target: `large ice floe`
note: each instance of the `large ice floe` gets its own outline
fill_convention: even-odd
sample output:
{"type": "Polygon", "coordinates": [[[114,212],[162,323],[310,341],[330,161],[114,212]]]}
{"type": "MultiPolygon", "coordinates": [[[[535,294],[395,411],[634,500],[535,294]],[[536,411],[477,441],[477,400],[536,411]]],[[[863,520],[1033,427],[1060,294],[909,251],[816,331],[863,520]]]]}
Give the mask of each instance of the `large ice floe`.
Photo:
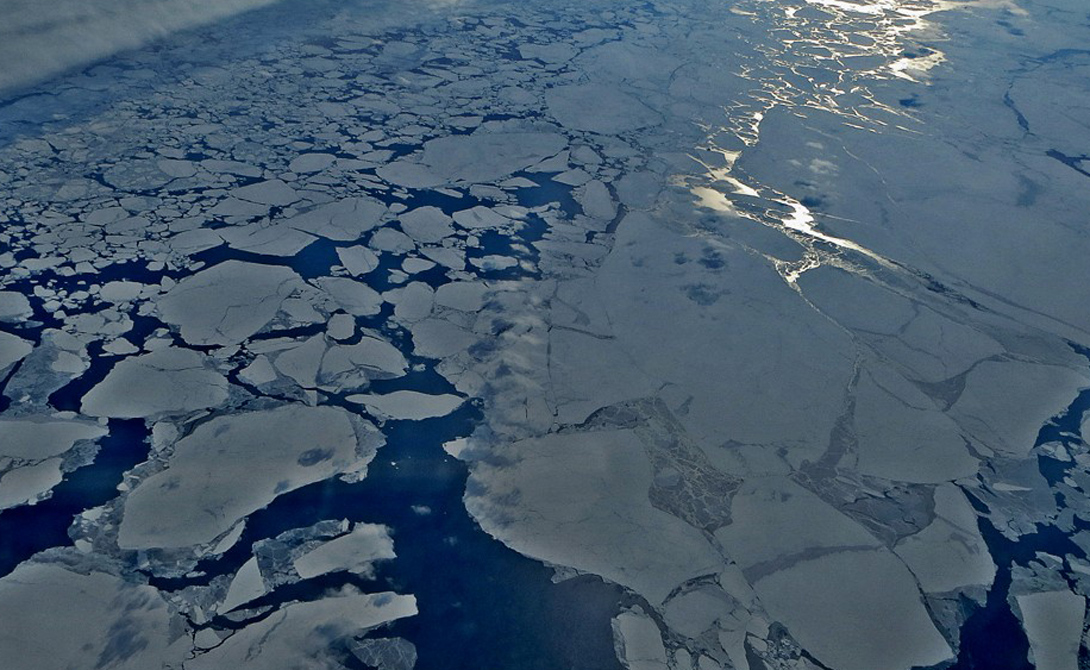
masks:
{"type": "MultiPolygon", "coordinates": [[[[1078,669],[1090,663],[1090,265],[1085,10],[1076,0],[729,1],[313,2],[237,1],[213,12],[197,1],[152,33],[163,34],[244,8],[277,5],[119,55],[3,98],[0,110],[0,668],[266,669],[745,670],[1078,669]]],[[[148,39],[145,7],[127,19],[132,35],[58,53],[42,73],[148,39]]],[[[37,17],[0,33],[69,34],[69,23],[37,17]]],[[[29,80],[17,67],[0,84],[29,80]]]]}

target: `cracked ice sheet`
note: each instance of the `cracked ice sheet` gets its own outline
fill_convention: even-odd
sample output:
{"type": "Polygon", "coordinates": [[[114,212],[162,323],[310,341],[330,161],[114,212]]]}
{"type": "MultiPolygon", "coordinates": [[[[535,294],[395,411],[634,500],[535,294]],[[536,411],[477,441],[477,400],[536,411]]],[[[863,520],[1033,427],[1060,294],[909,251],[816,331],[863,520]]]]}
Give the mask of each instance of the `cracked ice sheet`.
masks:
{"type": "Polygon", "coordinates": [[[193,351],[169,347],[144,355],[125,359],[116,365],[104,379],[84,396],[81,405],[83,413],[93,416],[120,418],[152,418],[216,407],[224,403],[228,396],[228,381],[222,374],[210,368],[210,362],[205,356],[193,351]]]}
{"type": "Polygon", "coordinates": [[[192,547],[207,544],[229,530],[237,521],[268,504],[280,494],[341,474],[361,474],[383,440],[371,425],[338,408],[289,405],[269,410],[217,417],[201,425],[177,443],[164,469],[139,482],[126,499],[117,542],[121,547],[131,549],[192,547]]]}
{"type": "Polygon", "coordinates": [[[229,345],[239,343],[265,328],[278,314],[284,301],[295,291],[304,285],[301,279],[294,271],[283,267],[250,263],[231,260],[201,271],[181,281],[158,301],[158,307],[164,321],[179,327],[182,337],[192,345],[229,345]]]}
{"type": "Polygon", "coordinates": [[[342,592],[316,601],[292,603],[265,618],[236,632],[220,646],[185,663],[186,670],[218,670],[225,668],[264,670],[321,670],[332,667],[336,660],[335,644],[363,634],[379,626],[417,613],[416,599],[412,596],[389,593],[361,594],[348,587],[342,592]]]}
{"type": "Polygon", "coordinates": [[[655,604],[661,603],[676,585],[690,578],[719,570],[723,560],[698,530],[651,506],[646,494],[652,480],[650,466],[638,437],[630,431],[604,431],[586,434],[553,435],[517,442],[502,452],[513,461],[504,467],[474,462],[465,500],[468,510],[487,532],[523,554],[548,562],[603,576],[636,591],[655,604]]]}
{"type": "MultiPolygon", "coordinates": [[[[679,418],[701,445],[718,445],[728,441],[792,444],[790,457],[797,462],[823,449],[842,400],[829,390],[830,385],[847,384],[852,370],[850,338],[815,312],[765,264],[735,249],[711,246],[699,237],[680,237],[643,214],[629,214],[618,231],[614,248],[586,290],[572,292],[573,305],[608,326],[611,337],[594,346],[617,353],[585,357],[578,347],[564,347],[549,363],[559,370],[554,379],[556,402],[565,422],[579,423],[592,408],[584,399],[594,399],[602,407],[620,400],[653,395],[665,382],[677,386],[677,404],[688,408],[679,418]],[[569,398],[582,401],[578,414],[563,411],[569,398]],[[623,359],[639,372],[616,373],[616,364],[623,359]],[[765,420],[772,412],[778,419],[774,422],[765,420]]],[[[716,449],[705,447],[712,459],[716,449]]]]}
{"type": "Polygon", "coordinates": [[[173,628],[167,604],[156,589],[115,575],[81,567],[68,570],[63,564],[31,561],[22,564],[0,581],[0,611],[19,614],[6,617],[0,633],[0,666],[7,668],[32,668],[36,670],[66,670],[77,667],[106,667],[116,670],[141,670],[173,663],[179,666],[189,647],[189,639],[173,628]]]}

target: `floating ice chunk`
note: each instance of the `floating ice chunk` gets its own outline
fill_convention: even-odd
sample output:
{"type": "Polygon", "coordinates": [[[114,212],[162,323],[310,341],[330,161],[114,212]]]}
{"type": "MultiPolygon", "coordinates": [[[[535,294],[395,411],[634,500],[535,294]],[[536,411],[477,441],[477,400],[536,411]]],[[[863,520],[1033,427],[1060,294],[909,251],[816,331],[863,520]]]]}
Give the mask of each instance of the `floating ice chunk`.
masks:
{"type": "Polygon", "coordinates": [[[349,340],[355,332],[356,321],[352,316],[342,313],[337,313],[330,318],[327,324],[327,334],[333,339],[339,341],[349,340]]]}
{"type": "Polygon", "coordinates": [[[314,336],[278,355],[275,360],[274,365],[279,372],[292,379],[304,388],[315,388],[317,384],[317,378],[327,347],[324,336],[320,334],[314,336]]]}
{"type": "Polygon", "coordinates": [[[609,221],[613,220],[617,213],[617,209],[612,195],[604,183],[598,180],[593,180],[586,184],[577,196],[584,211],[588,216],[609,221]]]}
{"type": "Polygon", "coordinates": [[[479,282],[470,282],[460,281],[442,285],[436,290],[435,297],[436,305],[466,312],[476,312],[481,309],[485,295],[489,289],[486,284],[479,282]]]}
{"type": "Polygon", "coordinates": [[[332,540],[295,559],[294,566],[300,577],[307,579],[332,572],[345,571],[360,574],[370,574],[373,570],[373,563],[380,560],[389,560],[395,558],[394,544],[387,527],[381,525],[360,523],[348,534],[332,540]]]}
{"type": "Polygon", "coordinates": [[[409,322],[418,321],[428,316],[432,312],[434,301],[434,292],[432,288],[423,282],[413,282],[404,287],[391,290],[382,295],[384,299],[395,306],[395,315],[400,321],[409,322]]]}
{"type": "Polygon", "coordinates": [[[188,648],[188,638],[174,634],[168,606],[156,589],[98,571],[70,571],[57,563],[24,562],[0,581],[0,611],[19,614],[5,617],[4,629],[0,637],[0,667],[42,670],[64,670],[95,665],[113,670],[138,670],[165,666],[180,667],[188,648]]]}
{"type": "Polygon", "coordinates": [[[753,477],[744,482],[734,497],[731,508],[732,522],[716,531],[714,535],[751,581],[772,573],[808,556],[846,549],[871,549],[881,547],[880,542],[857,523],[806,489],[784,477],[753,477]]]}
{"type": "Polygon", "coordinates": [[[410,275],[417,274],[428,271],[436,266],[435,262],[417,257],[407,257],[402,263],[401,268],[405,273],[410,275]]]}
{"type": "Polygon", "coordinates": [[[326,153],[307,153],[294,158],[289,165],[289,170],[294,173],[305,174],[320,172],[326,169],[332,165],[336,159],[334,155],[326,153]]]}
{"type": "Polygon", "coordinates": [[[285,224],[294,229],[330,239],[341,241],[352,241],[379,225],[387,210],[385,205],[375,199],[366,197],[356,197],[341,200],[314,208],[289,220],[285,224]]]}
{"type": "Polygon", "coordinates": [[[1034,665],[1037,670],[1076,670],[1079,666],[1079,652],[1086,606],[1086,598],[1065,590],[1019,595],[1016,598],[1030,646],[1034,665]]]}
{"type": "Polygon", "coordinates": [[[448,321],[429,318],[412,324],[412,337],[414,345],[414,353],[419,356],[437,359],[441,359],[466,350],[479,339],[476,335],[448,321]]]}
{"type": "Polygon", "coordinates": [[[0,510],[27,504],[34,504],[42,499],[57,485],[63,480],[63,458],[51,458],[35,464],[16,468],[5,473],[0,479],[0,510]]]}
{"type": "Polygon", "coordinates": [[[638,437],[631,430],[559,434],[520,441],[498,454],[494,465],[484,461],[473,462],[465,500],[467,508],[484,530],[517,551],[543,561],[597,574],[638,592],[654,604],[660,604],[676,586],[689,579],[720,570],[724,561],[700,531],[680,519],[652,506],[647,494],[653,479],[648,458],[638,437]]]}
{"type": "Polygon", "coordinates": [[[855,389],[856,401],[855,422],[859,453],[856,468],[861,473],[897,481],[924,483],[938,483],[975,475],[980,462],[970,454],[957,424],[934,406],[934,402],[906,380],[887,368],[863,374],[855,389]]]}
{"type": "Polygon", "coordinates": [[[370,273],[379,267],[379,258],[375,253],[366,247],[360,246],[353,247],[337,248],[337,254],[342,264],[348,272],[354,276],[358,276],[370,273]]]}
{"type": "Polygon", "coordinates": [[[452,135],[426,141],[422,155],[396,161],[378,170],[379,175],[393,183],[413,188],[422,188],[453,182],[470,182],[483,183],[496,181],[556,154],[566,146],[566,139],[560,134],[525,132],[497,133],[477,132],[470,135],[452,135]]]}
{"type": "Polygon", "coordinates": [[[228,591],[223,602],[218,607],[218,612],[225,613],[263,596],[267,593],[267,588],[262,578],[256,557],[251,557],[238,571],[228,587],[228,591]]]}
{"type": "Polygon", "coordinates": [[[284,222],[270,224],[264,221],[241,226],[231,226],[216,230],[218,237],[232,248],[268,256],[286,257],[293,256],[314,242],[316,238],[314,235],[292,228],[284,222]]]}
{"type": "Polygon", "coordinates": [[[908,670],[915,667],[936,665],[952,658],[954,654],[929,617],[912,576],[894,554],[879,550],[855,550],[823,555],[771,574],[755,582],[754,587],[769,616],[782,622],[796,640],[825,666],[845,670],[908,670]]]}
{"type": "Polygon", "coordinates": [[[398,420],[420,420],[448,415],[464,403],[465,399],[452,395],[431,395],[414,391],[402,390],[383,395],[363,394],[347,396],[348,401],[366,406],[369,411],[383,418],[398,420]]]}
{"type": "Polygon", "coordinates": [[[29,355],[34,348],[30,342],[11,334],[0,331],[0,377],[3,377],[6,373],[13,365],[29,355]]]}
{"type": "Polygon", "coordinates": [[[357,388],[372,379],[386,379],[400,377],[407,372],[408,364],[405,358],[397,348],[388,342],[373,336],[364,336],[358,343],[350,345],[335,345],[329,348],[322,359],[318,379],[322,388],[334,392],[340,392],[357,388]]]}
{"type": "Polygon", "coordinates": [[[509,256],[505,256],[492,254],[477,258],[470,259],[471,264],[477,267],[484,272],[493,272],[502,271],[516,266],[520,263],[518,260],[509,256]]]}
{"type": "Polygon", "coordinates": [[[186,178],[191,177],[197,173],[197,167],[193,162],[185,160],[173,159],[159,159],[157,164],[160,171],[169,176],[175,178],[186,178]]]}
{"type": "Polygon", "coordinates": [[[349,651],[357,658],[369,667],[373,667],[379,670],[413,670],[417,659],[416,647],[410,641],[400,638],[373,638],[375,639],[354,640],[348,644],[349,651]]]}
{"type": "Polygon", "coordinates": [[[668,669],[666,653],[660,630],[653,620],[645,614],[634,610],[630,610],[622,613],[613,619],[612,625],[617,655],[628,670],[664,670],[668,669]]]}
{"type": "Polygon", "coordinates": [[[111,281],[103,285],[99,292],[99,298],[105,301],[116,304],[122,304],[131,302],[140,297],[146,286],[137,282],[129,281],[111,281]]]}
{"type": "Polygon", "coordinates": [[[0,419],[0,457],[4,456],[17,459],[34,460],[57,456],[68,451],[80,441],[97,439],[107,434],[108,430],[99,424],[90,422],[50,417],[8,418],[0,419]]]}
{"type": "Polygon", "coordinates": [[[592,180],[594,178],[584,170],[580,168],[576,168],[559,174],[553,177],[553,180],[571,186],[580,186],[592,180]]]}
{"type": "Polygon", "coordinates": [[[964,390],[950,411],[951,416],[989,448],[1020,458],[1027,456],[1034,445],[1037,434],[1042,424],[1065,408],[1082,388],[1086,387],[1090,382],[1083,374],[1063,367],[1015,361],[994,362],[986,361],[974,368],[966,377],[964,390]]]}
{"type": "Polygon", "coordinates": [[[922,589],[929,593],[943,593],[974,585],[990,587],[997,570],[978,528],[976,515],[961,491],[952,484],[943,484],[935,490],[935,520],[923,530],[902,540],[893,550],[903,559],[919,581],[922,589]]]}
{"type": "Polygon", "coordinates": [[[289,268],[231,260],[201,271],[182,280],[157,302],[164,322],[179,326],[182,337],[191,344],[206,345],[225,345],[238,344],[267,326],[276,316],[286,298],[303,285],[298,275],[289,268]]]}
{"type": "Polygon", "coordinates": [[[357,316],[371,316],[379,313],[383,302],[382,296],[373,289],[365,284],[351,279],[333,277],[317,279],[316,284],[324,291],[343,309],[350,314],[357,316]]]}
{"type": "Polygon", "coordinates": [[[569,44],[562,42],[554,42],[546,44],[524,44],[519,46],[519,52],[523,59],[536,59],[548,63],[558,63],[567,61],[574,57],[579,52],[576,48],[569,44]]]}
{"type": "Polygon", "coordinates": [[[647,106],[639,99],[607,84],[596,83],[554,87],[545,91],[549,111],[563,126],[576,130],[583,130],[608,135],[614,135],[662,123],[661,115],[647,106]]]}
{"type": "Polygon", "coordinates": [[[17,322],[22,321],[33,315],[33,310],[26,296],[20,293],[9,291],[0,291],[0,322],[17,322]]]}
{"type": "Polygon", "coordinates": [[[119,546],[130,549],[191,547],[210,542],[247,515],[263,507],[281,494],[341,473],[357,473],[366,467],[381,440],[372,426],[339,408],[290,405],[275,409],[217,417],[201,425],[177,443],[166,469],[140,482],[126,500],[118,538],[119,546]]]}
{"type": "Polygon", "coordinates": [[[399,222],[402,230],[416,241],[424,243],[436,243],[453,234],[454,230],[450,224],[452,219],[437,207],[427,206],[415,209],[400,215],[399,222]]]}
{"type": "Polygon", "coordinates": [[[411,251],[415,248],[415,244],[411,238],[402,232],[392,228],[382,228],[375,233],[369,241],[369,245],[376,250],[391,252],[401,254],[407,253],[411,251]]]}
{"type": "Polygon", "coordinates": [[[567,140],[560,134],[523,132],[507,133],[488,133],[478,132],[471,135],[452,135],[428,141],[425,145],[423,162],[448,181],[492,182],[556,154],[566,146],[567,140]]]}
{"type": "Polygon", "coordinates": [[[82,412],[91,416],[123,418],[151,418],[172,414],[180,414],[221,405],[227,399],[229,383],[224,376],[209,367],[207,359],[197,352],[169,347],[119,362],[101,382],[90,390],[82,399],[82,412]]]}
{"type": "Polygon", "coordinates": [[[465,257],[463,252],[450,248],[442,247],[444,248],[425,248],[420,251],[426,257],[445,267],[456,270],[463,270],[465,267],[465,257]]]}
{"type": "Polygon", "coordinates": [[[213,173],[225,173],[250,178],[256,178],[261,176],[262,172],[261,168],[250,164],[231,160],[207,159],[200,162],[201,167],[206,170],[213,173]]]}
{"type": "Polygon", "coordinates": [[[390,593],[362,594],[349,590],[340,594],[314,601],[290,604],[265,618],[238,631],[218,647],[185,663],[187,670],[220,670],[227,668],[242,670],[291,670],[335,667],[331,649],[335,643],[358,636],[385,623],[417,614],[415,597],[390,593]]]}
{"type": "Polygon", "coordinates": [[[240,200],[271,206],[286,206],[298,201],[299,197],[295,190],[279,179],[273,179],[237,188],[231,192],[232,196],[240,200]]]}
{"type": "Polygon", "coordinates": [[[476,230],[479,229],[492,229],[502,227],[510,223],[510,219],[501,215],[493,208],[482,206],[476,206],[470,209],[453,213],[453,219],[456,223],[464,228],[476,230]]]}
{"type": "Polygon", "coordinates": [[[253,385],[258,386],[275,381],[278,377],[277,373],[267,356],[261,355],[255,358],[250,364],[239,372],[239,377],[245,382],[253,385]]]}

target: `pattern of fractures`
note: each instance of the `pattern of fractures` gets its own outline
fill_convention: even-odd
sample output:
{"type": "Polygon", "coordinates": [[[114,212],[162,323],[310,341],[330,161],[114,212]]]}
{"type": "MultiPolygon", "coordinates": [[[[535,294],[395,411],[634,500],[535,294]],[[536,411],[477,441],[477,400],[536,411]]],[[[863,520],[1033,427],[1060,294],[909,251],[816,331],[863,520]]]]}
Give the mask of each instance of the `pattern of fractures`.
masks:
{"type": "Polygon", "coordinates": [[[98,444],[130,420],[147,427],[147,458],[123,474],[116,497],[77,515],[66,542],[32,555],[0,578],[0,611],[28,613],[0,633],[0,667],[71,668],[93,657],[99,668],[327,668],[350,662],[398,670],[416,665],[417,647],[380,629],[418,611],[413,593],[362,593],[352,580],[397,557],[397,528],[331,519],[257,539],[247,535],[250,516],[306,483],[361,480],[384,444],[384,422],[442,417],[470,400],[484,412],[477,431],[446,446],[471,472],[464,503],[486,533],[566,576],[592,572],[625,587],[629,605],[612,620],[618,658],[629,670],[865,670],[950,665],[971,646],[969,619],[982,608],[1017,615],[1038,668],[1074,669],[1087,658],[1086,596],[1090,595],[1090,417],[1087,412],[1090,280],[1086,275],[1087,61],[1077,1],[952,3],[924,0],[556,2],[351,3],[301,19],[291,4],[123,55],[5,101],[0,159],[0,509],[43,505],[75,470],[98,467],[98,444]],[[371,387],[392,378],[400,385],[388,394],[371,387]],[[438,394],[430,372],[450,383],[438,394]]]}

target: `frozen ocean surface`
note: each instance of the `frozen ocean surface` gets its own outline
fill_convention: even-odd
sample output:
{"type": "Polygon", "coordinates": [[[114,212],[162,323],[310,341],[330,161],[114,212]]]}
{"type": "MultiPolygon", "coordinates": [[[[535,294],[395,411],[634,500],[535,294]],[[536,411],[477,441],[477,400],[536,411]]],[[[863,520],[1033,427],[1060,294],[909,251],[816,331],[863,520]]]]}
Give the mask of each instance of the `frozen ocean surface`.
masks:
{"type": "Polygon", "coordinates": [[[502,670],[1076,670],[1090,666],[1086,598],[1090,593],[1090,115],[1090,13],[1080,0],[589,0],[281,0],[19,0],[0,9],[0,668],[502,670]]]}

